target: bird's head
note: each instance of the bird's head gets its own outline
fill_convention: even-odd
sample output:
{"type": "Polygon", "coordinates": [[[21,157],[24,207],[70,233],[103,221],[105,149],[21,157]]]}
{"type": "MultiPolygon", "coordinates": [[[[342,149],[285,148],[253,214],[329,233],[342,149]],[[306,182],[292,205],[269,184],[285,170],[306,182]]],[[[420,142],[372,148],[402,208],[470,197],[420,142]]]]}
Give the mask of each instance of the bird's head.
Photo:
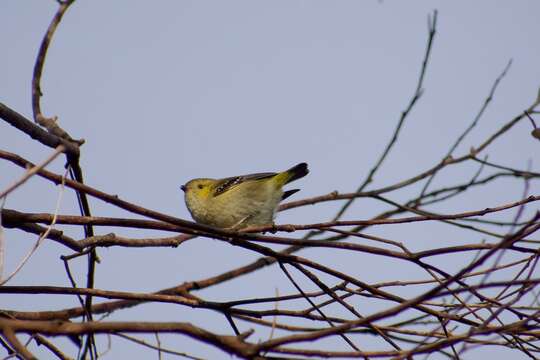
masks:
{"type": "Polygon", "coordinates": [[[185,192],[186,199],[203,199],[207,198],[213,191],[216,181],[212,179],[201,178],[199,179],[194,179],[181,186],[181,190],[185,192]]]}

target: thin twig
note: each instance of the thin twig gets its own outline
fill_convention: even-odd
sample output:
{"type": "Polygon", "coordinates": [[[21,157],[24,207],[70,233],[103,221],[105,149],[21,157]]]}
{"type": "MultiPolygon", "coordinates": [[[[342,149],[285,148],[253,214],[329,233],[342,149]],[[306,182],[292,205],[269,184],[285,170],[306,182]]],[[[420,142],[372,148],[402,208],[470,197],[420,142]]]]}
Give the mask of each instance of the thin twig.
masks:
{"type": "MultiPolygon", "coordinates": [[[[380,156],[375,165],[368,174],[356,191],[358,193],[364,190],[366,186],[372,182],[374,176],[390,152],[397,140],[403,125],[407,117],[414,107],[415,105],[422,95],[424,90],[422,88],[430,57],[434,38],[436,33],[437,19],[438,12],[435,9],[432,16],[428,18],[428,37],[427,44],[417,84],[413,95],[407,107],[401,114],[401,116],[394,131],[391,139],[380,156]]],[[[353,198],[347,201],[334,217],[334,220],[339,219],[352,204],[355,199],[353,198]]]]}
{"type": "Polygon", "coordinates": [[[7,187],[4,191],[0,192],[0,199],[4,198],[10,193],[17,188],[23,184],[42,169],[44,168],[54,160],[63,152],[64,152],[65,148],[63,145],[59,145],[51,155],[45,160],[41,163],[27,170],[25,174],[11,185],[7,187]]]}
{"type": "MultiPolygon", "coordinates": [[[[40,235],[34,245],[26,255],[22,259],[10,275],[0,280],[0,287],[6,283],[19,272],[26,263],[35,252],[45,238],[47,238],[48,234],[52,229],[56,223],[56,221],[60,207],[64,191],[64,182],[62,182],[61,186],[57,200],[56,207],[53,214],[52,220],[47,229],[42,235],[40,235]]],[[[63,178],[68,174],[66,173],[63,178]]]]}
{"type": "MultiPolygon", "coordinates": [[[[451,157],[453,153],[465,138],[474,128],[478,123],[487,108],[491,102],[499,84],[506,75],[512,64],[512,59],[510,59],[506,65],[503,70],[495,80],[490,90],[488,95],[476,116],[474,118],[472,122],[456,140],[443,158],[444,159],[451,157]]],[[[423,187],[420,194],[420,198],[424,195],[428,188],[438,172],[434,172],[428,179],[428,180],[423,187]]]]}

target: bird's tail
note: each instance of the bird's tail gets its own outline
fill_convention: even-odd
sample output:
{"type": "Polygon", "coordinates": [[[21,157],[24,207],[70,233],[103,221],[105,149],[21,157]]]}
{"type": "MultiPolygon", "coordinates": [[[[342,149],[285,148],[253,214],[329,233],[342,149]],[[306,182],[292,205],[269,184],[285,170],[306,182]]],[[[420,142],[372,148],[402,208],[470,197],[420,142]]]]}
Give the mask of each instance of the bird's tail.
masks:
{"type": "Polygon", "coordinates": [[[283,172],[277,174],[275,178],[276,183],[280,186],[282,186],[286,184],[306,176],[309,172],[307,163],[299,163],[293,167],[283,172]]]}

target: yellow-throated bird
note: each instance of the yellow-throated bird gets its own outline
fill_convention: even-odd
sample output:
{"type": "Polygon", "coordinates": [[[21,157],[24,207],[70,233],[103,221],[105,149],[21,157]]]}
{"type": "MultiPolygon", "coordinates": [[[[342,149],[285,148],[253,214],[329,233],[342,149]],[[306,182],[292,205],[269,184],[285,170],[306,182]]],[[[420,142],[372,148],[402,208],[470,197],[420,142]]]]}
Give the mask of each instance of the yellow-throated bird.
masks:
{"type": "Polygon", "coordinates": [[[185,202],[194,220],[199,223],[220,228],[241,229],[250,226],[259,226],[272,224],[279,202],[300,190],[298,189],[284,191],[282,186],[307,175],[309,171],[306,163],[301,163],[285,171],[277,173],[261,173],[230,177],[221,179],[200,178],[191,180],[180,187],[185,193],[185,202]]]}

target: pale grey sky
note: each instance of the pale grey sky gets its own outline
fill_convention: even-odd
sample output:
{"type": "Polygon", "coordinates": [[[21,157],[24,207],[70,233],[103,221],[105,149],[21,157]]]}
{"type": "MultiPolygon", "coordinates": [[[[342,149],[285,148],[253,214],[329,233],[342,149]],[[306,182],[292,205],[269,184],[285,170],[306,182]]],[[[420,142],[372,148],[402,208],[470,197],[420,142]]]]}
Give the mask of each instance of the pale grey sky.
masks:
{"type": "MultiPolygon", "coordinates": [[[[427,15],[437,8],[439,12],[438,32],[424,86],[426,92],[407,121],[396,148],[377,175],[373,186],[391,185],[437,163],[478,112],[495,79],[511,58],[514,62],[480,123],[457,151],[463,154],[533,102],[540,85],[540,2],[536,1],[194,1],[94,1],[77,1],[64,17],[50,49],[42,81],[44,114],[58,116],[61,124],[73,137],[86,139],[81,158],[87,184],[151,209],[189,219],[178,185],[194,177],[221,177],[251,172],[283,170],[301,161],[309,162],[311,174],[295,184],[303,189],[294,199],[328,193],[333,190],[352,192],[364,178],[388,140],[415,87],[427,40],[427,15]]],[[[146,292],[213,275],[255,259],[257,255],[211,240],[190,241],[176,249],[101,249],[96,283],[99,288],[146,292]]],[[[4,49],[0,58],[0,101],[31,118],[30,84],[35,56],[46,28],[57,8],[54,0],[4,0],[0,6],[0,41],[4,49]]],[[[234,299],[250,295],[273,296],[276,286],[283,295],[294,290],[275,267],[201,293],[210,299],[234,299]],[[262,284],[254,295],[253,283],[262,284]]],[[[47,241],[9,285],[68,284],[59,256],[67,251],[47,241]]],[[[530,123],[523,121],[489,151],[491,161],[525,169],[529,158],[537,168],[540,142],[529,136],[530,123]]],[[[221,316],[209,312],[203,320],[197,312],[170,306],[147,305],[113,315],[109,319],[124,319],[189,321],[228,333],[232,330],[221,316]]],[[[416,269],[377,268],[377,257],[363,255],[353,259],[337,254],[329,260],[324,251],[310,250],[301,253],[324,263],[357,269],[358,276],[368,283],[410,276],[425,276],[416,269]]],[[[434,242],[467,243],[482,240],[450,228],[442,235],[438,227],[412,225],[406,230],[389,227],[373,232],[409,241],[410,249],[424,249],[434,242]]],[[[6,207],[28,212],[52,212],[59,191],[36,177],[8,198],[6,207]]],[[[522,188],[501,185],[476,196],[453,201],[445,213],[478,209],[520,199],[522,188]]],[[[0,121],[0,149],[15,152],[37,163],[52,152],[4,123],[0,121]]],[[[46,309],[77,305],[74,298],[1,296],[0,308],[46,309]]],[[[276,223],[298,223],[328,220],[342,204],[329,203],[281,213],[276,223]]],[[[36,240],[18,231],[8,231],[4,274],[10,271],[36,240]]],[[[115,338],[109,358],[158,356],[153,352],[115,338]]],[[[367,219],[385,207],[379,203],[359,199],[344,219],[367,219]]],[[[219,359],[223,354],[178,337],[170,337],[164,342],[182,346],[193,355],[219,359]]],[[[0,161],[0,190],[18,178],[22,171],[0,161]]],[[[473,167],[460,167],[437,177],[434,185],[456,178],[465,180],[472,177],[473,167]]],[[[103,216],[132,216],[100,202],[92,200],[93,214],[103,216]]],[[[73,193],[65,192],[60,213],[77,214],[73,193]]],[[[142,237],[156,233],[101,229],[102,233],[117,231],[120,235],[142,237]]],[[[394,200],[407,199],[419,191],[419,187],[391,195],[394,200]]],[[[82,282],[86,262],[73,263],[78,280],[82,282]]],[[[493,359],[505,359],[505,350],[486,349],[493,359]]],[[[50,169],[61,174],[63,162],[57,160],[50,169]]],[[[78,240],[83,236],[78,228],[67,232],[78,240]]],[[[530,193],[538,193],[538,183],[533,183],[530,193]]]]}

